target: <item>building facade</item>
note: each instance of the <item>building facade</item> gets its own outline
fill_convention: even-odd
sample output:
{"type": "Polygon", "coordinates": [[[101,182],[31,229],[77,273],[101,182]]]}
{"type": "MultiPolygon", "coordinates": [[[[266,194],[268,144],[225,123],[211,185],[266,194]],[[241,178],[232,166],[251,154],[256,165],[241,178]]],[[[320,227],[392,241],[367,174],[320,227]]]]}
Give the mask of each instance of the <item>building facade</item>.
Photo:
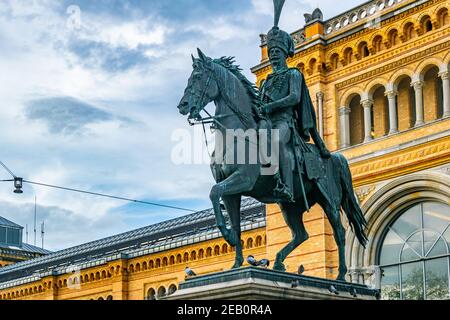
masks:
{"type": "MultiPolygon", "coordinates": [[[[348,227],[346,240],[349,271],[348,280],[382,289],[383,299],[449,299],[450,248],[450,49],[449,1],[445,0],[372,0],[324,22],[320,11],[315,11],[304,27],[292,34],[296,44],[296,55],[288,60],[289,65],[303,71],[317,112],[319,131],[330,150],[343,153],[350,162],[356,194],[368,222],[369,243],[366,248],[361,247],[348,227]]],[[[234,254],[217,232],[212,211],[207,211],[58,252],[47,256],[0,269],[0,299],[153,299],[172,293],[184,278],[184,269],[187,265],[200,274],[226,270],[233,264],[234,254]]],[[[320,207],[315,207],[303,217],[310,239],[294,251],[286,261],[287,270],[295,272],[301,263],[307,275],[329,278],[337,277],[338,258],[332,230],[320,207]]],[[[269,259],[273,263],[276,254],[291,238],[278,206],[274,205],[264,206],[248,199],[243,202],[244,231],[244,254],[269,259]]],[[[252,69],[259,85],[271,71],[267,53],[266,37],[261,35],[261,62],[252,69]]]]}
{"type": "MultiPolygon", "coordinates": [[[[449,2],[445,0],[390,0],[386,1],[370,1],[327,21],[322,21],[322,14],[316,10],[303,29],[292,34],[297,46],[295,56],[288,61],[289,66],[298,68],[304,73],[318,116],[318,128],[330,150],[343,153],[350,162],[356,193],[369,224],[368,229],[369,243],[366,249],[360,246],[351,231],[347,230],[347,262],[350,267],[349,280],[383,288],[384,298],[395,299],[426,299],[449,298],[450,188],[450,93],[449,82],[450,42],[449,2]]],[[[301,261],[313,275],[332,277],[337,273],[337,253],[330,227],[319,207],[306,219],[312,238],[289,257],[291,272],[301,261]]],[[[269,206],[267,214],[267,237],[270,256],[287,241],[288,233],[277,206],[269,206]]],[[[261,35],[262,62],[252,69],[259,84],[271,72],[267,51],[266,38],[261,35]]]]}

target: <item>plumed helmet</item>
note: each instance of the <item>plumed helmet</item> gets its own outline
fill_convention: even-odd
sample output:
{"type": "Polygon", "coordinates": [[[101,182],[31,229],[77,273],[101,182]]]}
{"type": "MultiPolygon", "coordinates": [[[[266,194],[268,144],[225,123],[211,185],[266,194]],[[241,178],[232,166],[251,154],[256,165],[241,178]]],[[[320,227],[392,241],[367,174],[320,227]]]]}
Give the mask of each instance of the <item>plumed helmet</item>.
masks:
{"type": "Polygon", "coordinates": [[[278,25],[282,9],[286,0],[273,0],[274,4],[274,26],[269,32],[267,36],[268,49],[269,51],[273,48],[277,47],[284,51],[289,57],[293,56],[295,52],[293,39],[288,33],[284,31],[279,29],[278,25]]]}
{"type": "Polygon", "coordinates": [[[277,47],[284,51],[287,56],[292,57],[293,57],[295,52],[294,43],[292,37],[286,32],[282,30],[281,30],[277,27],[273,27],[269,32],[267,36],[268,49],[269,51],[273,48],[277,47]]]}

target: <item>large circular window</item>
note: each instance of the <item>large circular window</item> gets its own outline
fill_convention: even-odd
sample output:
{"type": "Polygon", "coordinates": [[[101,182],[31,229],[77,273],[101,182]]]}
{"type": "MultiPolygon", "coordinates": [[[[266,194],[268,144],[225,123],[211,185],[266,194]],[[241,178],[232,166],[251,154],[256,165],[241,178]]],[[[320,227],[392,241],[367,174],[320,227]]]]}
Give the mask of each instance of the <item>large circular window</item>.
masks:
{"type": "Polygon", "coordinates": [[[450,240],[450,206],[432,202],[425,202],[410,208],[398,217],[388,228],[379,252],[379,263],[382,271],[381,286],[383,299],[399,300],[450,299],[450,292],[449,276],[450,270],[450,256],[449,252],[450,240]]]}

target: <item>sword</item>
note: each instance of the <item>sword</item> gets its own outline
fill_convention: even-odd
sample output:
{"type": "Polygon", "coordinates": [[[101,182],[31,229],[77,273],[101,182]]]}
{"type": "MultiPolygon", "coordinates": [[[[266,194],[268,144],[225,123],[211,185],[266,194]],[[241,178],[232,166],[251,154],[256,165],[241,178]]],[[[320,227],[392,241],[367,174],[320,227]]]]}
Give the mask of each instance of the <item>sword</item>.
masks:
{"type": "MultiPolygon", "coordinates": [[[[293,142],[294,146],[293,147],[297,165],[300,183],[301,191],[305,206],[306,209],[309,214],[310,208],[307,199],[306,195],[305,188],[301,173],[300,159],[296,145],[297,145],[298,140],[297,132],[295,131],[295,127],[294,125],[293,135],[294,137],[293,142]]],[[[300,146],[300,142],[298,145],[300,146]]]]}

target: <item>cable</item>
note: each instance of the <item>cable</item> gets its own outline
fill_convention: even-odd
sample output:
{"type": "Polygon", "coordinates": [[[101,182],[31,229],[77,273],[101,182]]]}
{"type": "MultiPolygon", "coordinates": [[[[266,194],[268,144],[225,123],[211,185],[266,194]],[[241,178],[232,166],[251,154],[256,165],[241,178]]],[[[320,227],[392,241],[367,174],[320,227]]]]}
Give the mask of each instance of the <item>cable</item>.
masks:
{"type": "Polygon", "coordinates": [[[1,161],[0,162],[0,163],[6,171],[7,171],[11,174],[13,178],[17,178],[16,177],[8,167],[1,161]]]}
{"type": "Polygon", "coordinates": [[[185,208],[166,205],[150,202],[137,200],[128,198],[115,196],[99,193],[86,191],[77,189],[69,188],[41,183],[30,181],[24,179],[23,182],[26,183],[52,188],[75,192],[92,195],[115,199],[118,200],[129,201],[129,202],[145,204],[154,206],[167,208],[196,213],[197,211],[190,209],[185,208]]]}

